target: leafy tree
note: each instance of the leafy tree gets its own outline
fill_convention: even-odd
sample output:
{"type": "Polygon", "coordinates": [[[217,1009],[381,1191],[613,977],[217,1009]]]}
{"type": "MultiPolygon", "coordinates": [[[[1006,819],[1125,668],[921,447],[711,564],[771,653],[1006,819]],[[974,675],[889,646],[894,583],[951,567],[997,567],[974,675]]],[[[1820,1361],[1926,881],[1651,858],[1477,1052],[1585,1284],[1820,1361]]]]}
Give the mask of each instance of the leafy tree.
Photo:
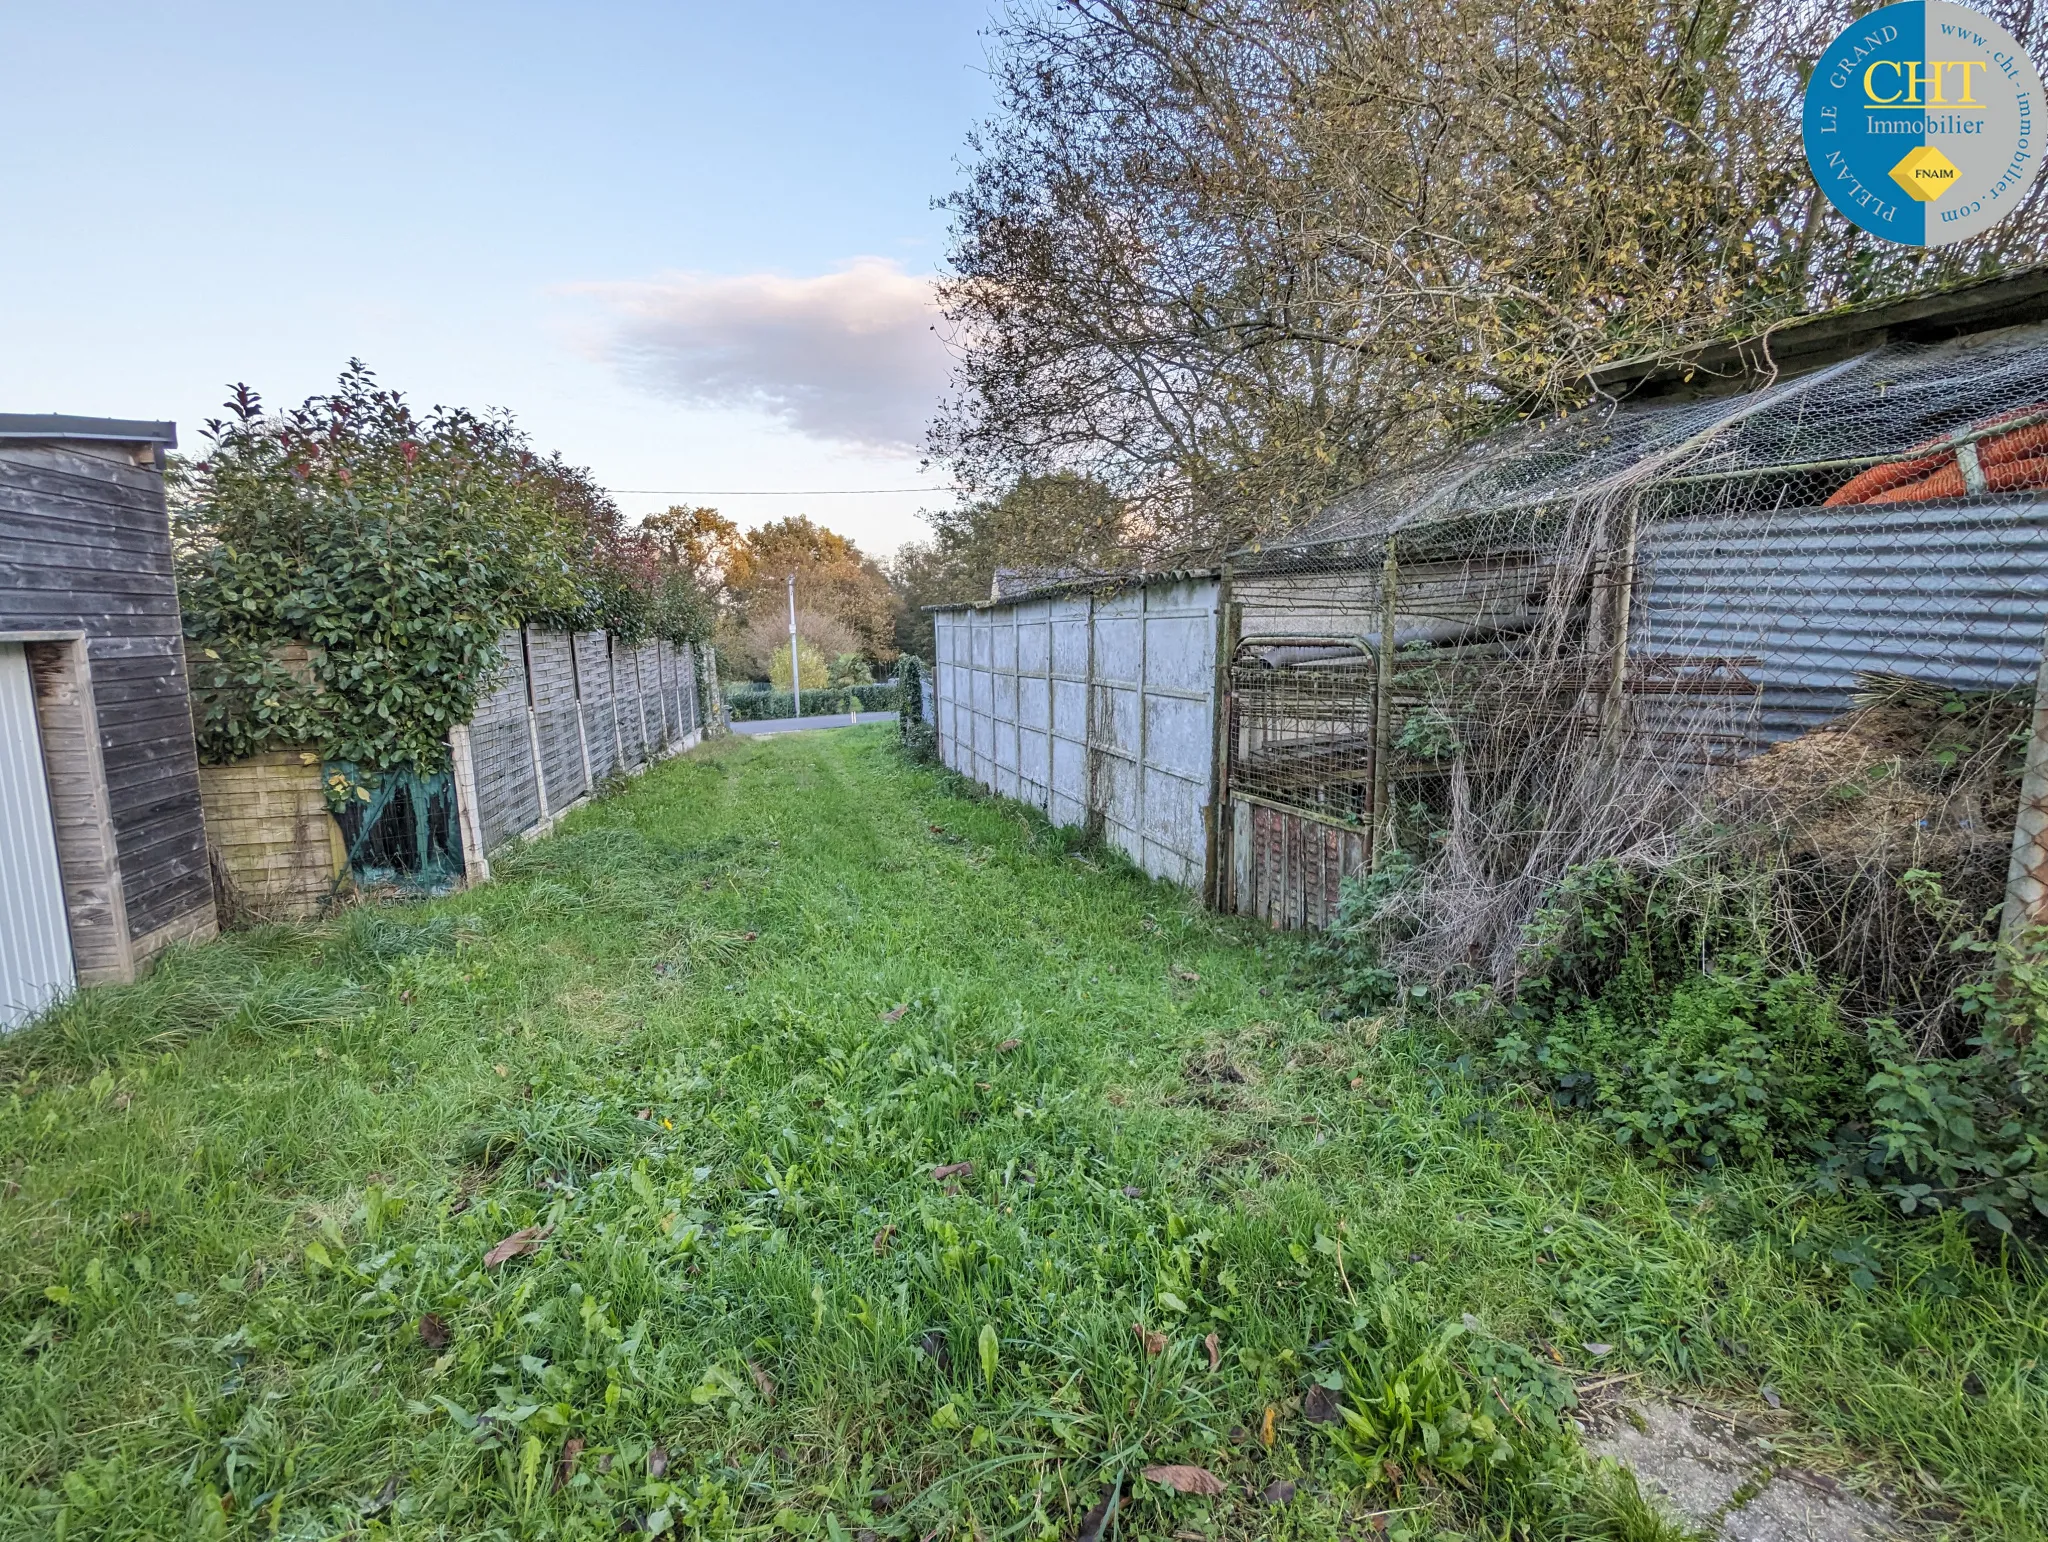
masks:
{"type": "Polygon", "coordinates": [[[787,577],[795,574],[799,608],[831,620],[850,641],[842,645],[835,638],[829,652],[860,651],[874,663],[887,664],[895,659],[894,630],[895,601],[885,572],[852,542],[801,515],[759,526],[728,549],[726,573],[731,609],[724,637],[742,647],[748,635],[770,633],[778,616],[786,630],[787,577]]]}
{"type": "Polygon", "coordinates": [[[933,539],[901,548],[890,563],[889,575],[897,595],[896,644],[898,650],[930,657],[934,648],[932,623],[922,606],[988,599],[998,571],[1022,575],[1113,570],[1127,565],[1131,520],[1123,500],[1103,481],[1067,471],[1024,476],[999,496],[972,500],[955,509],[925,513],[933,539]]]}
{"type": "MultiPolygon", "coordinates": [[[[823,652],[812,643],[799,637],[798,656],[801,687],[806,690],[821,690],[828,685],[828,666],[823,652]]],[[[774,690],[791,692],[790,659],[791,653],[790,644],[785,642],[774,654],[770,662],[769,677],[774,690]]]]}

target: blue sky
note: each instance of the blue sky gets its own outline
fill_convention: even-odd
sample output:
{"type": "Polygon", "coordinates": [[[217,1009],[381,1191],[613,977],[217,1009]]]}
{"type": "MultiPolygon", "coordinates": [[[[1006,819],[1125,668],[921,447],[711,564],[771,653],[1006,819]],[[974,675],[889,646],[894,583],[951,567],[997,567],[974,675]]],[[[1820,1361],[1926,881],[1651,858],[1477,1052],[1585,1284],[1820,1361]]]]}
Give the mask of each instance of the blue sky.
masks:
{"type": "MultiPolygon", "coordinates": [[[[418,401],[512,408],[540,446],[591,466],[635,516],[674,500],[624,491],[943,487],[942,470],[919,471],[917,440],[946,368],[927,293],[943,253],[944,217],[929,206],[955,183],[965,133],[988,106],[983,0],[869,0],[865,3],[115,5],[65,2],[0,6],[0,144],[0,410],[177,419],[187,449],[235,379],[282,403],[316,392],[355,354],[418,401]]],[[[708,498],[745,523],[805,511],[881,553],[922,532],[915,510],[947,500],[941,491],[861,497],[708,498]]]]}

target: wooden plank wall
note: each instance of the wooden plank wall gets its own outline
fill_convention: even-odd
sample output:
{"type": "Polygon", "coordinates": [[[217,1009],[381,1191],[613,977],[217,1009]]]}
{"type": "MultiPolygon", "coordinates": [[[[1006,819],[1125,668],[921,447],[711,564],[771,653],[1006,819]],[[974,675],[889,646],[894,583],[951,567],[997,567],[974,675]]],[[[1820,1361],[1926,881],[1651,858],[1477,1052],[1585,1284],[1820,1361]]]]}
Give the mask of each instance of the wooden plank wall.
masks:
{"type": "Polygon", "coordinates": [[[523,646],[518,630],[503,633],[499,646],[503,661],[495,684],[479,703],[471,726],[471,749],[478,799],[478,817],[484,846],[487,851],[539,823],[541,816],[538,785],[532,760],[523,646]]]}
{"type": "Polygon", "coordinates": [[[89,673],[84,639],[31,644],[25,650],[36,697],[38,721],[76,975],[81,984],[122,983],[134,979],[135,961],[89,673]]]}
{"type": "Polygon", "coordinates": [[[638,770],[660,756],[695,743],[692,732],[701,715],[693,652],[651,643],[629,648],[598,632],[571,635],[529,628],[506,633],[500,644],[506,661],[497,682],[482,700],[470,726],[470,755],[476,790],[478,835],[486,854],[517,837],[544,828],[616,770],[638,770]],[[584,746],[589,750],[589,777],[584,770],[584,746]]]}
{"type": "Polygon", "coordinates": [[[619,763],[619,750],[614,730],[608,636],[602,632],[576,634],[574,644],[578,684],[593,781],[600,784],[619,763]]]}
{"type": "Polygon", "coordinates": [[[585,795],[589,789],[584,770],[571,637],[567,634],[527,628],[526,635],[532,697],[549,811],[558,811],[585,795]]]}
{"type": "Polygon", "coordinates": [[[162,476],[146,450],[140,458],[130,446],[76,442],[10,441],[0,444],[0,631],[83,631],[133,955],[139,963],[169,940],[212,933],[214,907],[162,476]]]}
{"type": "Polygon", "coordinates": [[[278,751],[200,770],[202,796],[231,921],[287,922],[313,919],[324,913],[347,866],[347,850],[340,827],[328,809],[320,756],[312,751],[278,751]]]}
{"type": "Polygon", "coordinates": [[[612,689],[621,747],[621,770],[644,763],[646,757],[645,720],[643,712],[636,653],[614,642],[611,647],[611,669],[612,689]]]}
{"type": "Polygon", "coordinates": [[[1357,826],[1336,824],[1261,801],[1239,797],[1232,800],[1231,891],[1223,908],[1258,918],[1280,930],[1327,930],[1337,918],[1342,882],[1367,870],[1366,833],[1357,826]]]}

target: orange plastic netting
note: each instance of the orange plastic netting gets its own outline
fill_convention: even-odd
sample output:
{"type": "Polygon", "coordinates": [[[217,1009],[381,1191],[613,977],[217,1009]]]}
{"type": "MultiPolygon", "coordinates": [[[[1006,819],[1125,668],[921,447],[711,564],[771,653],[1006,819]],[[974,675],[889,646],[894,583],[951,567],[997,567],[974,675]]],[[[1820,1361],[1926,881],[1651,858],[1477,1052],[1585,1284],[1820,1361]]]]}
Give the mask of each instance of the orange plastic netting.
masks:
{"type": "MultiPolygon", "coordinates": [[[[1980,490],[1990,492],[2048,487],[2048,404],[2035,404],[1974,424],[1963,437],[1985,435],[1962,446],[1974,450],[1983,484],[1980,490]],[[2029,420],[2003,434],[1985,433],[2000,424],[2018,419],[2029,420]]],[[[1895,504],[1965,497],[1971,490],[1957,448],[1952,446],[1871,467],[1857,475],[1826,500],[1826,506],[1895,504]]]]}

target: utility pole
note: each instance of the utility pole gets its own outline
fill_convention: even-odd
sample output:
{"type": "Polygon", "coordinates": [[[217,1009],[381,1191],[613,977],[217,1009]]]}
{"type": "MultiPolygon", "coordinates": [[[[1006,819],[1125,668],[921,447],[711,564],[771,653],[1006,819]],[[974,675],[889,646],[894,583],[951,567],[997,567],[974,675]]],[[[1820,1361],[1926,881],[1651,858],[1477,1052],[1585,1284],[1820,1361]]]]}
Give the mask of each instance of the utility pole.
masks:
{"type": "Polygon", "coordinates": [[[798,651],[798,637],[794,596],[794,572],[787,577],[792,685],[795,716],[801,718],[800,665],[798,651]]]}

